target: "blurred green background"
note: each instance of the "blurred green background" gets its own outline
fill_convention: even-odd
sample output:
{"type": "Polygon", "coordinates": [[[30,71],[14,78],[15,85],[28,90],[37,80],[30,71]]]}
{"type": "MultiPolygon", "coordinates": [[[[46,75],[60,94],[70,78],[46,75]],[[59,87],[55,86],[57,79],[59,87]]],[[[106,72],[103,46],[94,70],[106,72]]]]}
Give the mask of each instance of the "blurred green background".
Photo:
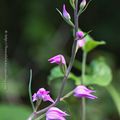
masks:
{"type": "MultiPolygon", "coordinates": [[[[31,112],[31,106],[29,101],[28,90],[29,73],[30,67],[33,71],[33,76],[32,93],[36,92],[40,87],[44,87],[47,89],[52,90],[54,99],[56,94],[53,89],[55,86],[48,85],[48,77],[50,74],[50,70],[54,65],[49,64],[48,58],[57,54],[61,54],[65,55],[67,60],[69,60],[73,38],[72,37],[72,29],[65,23],[57,12],[55,8],[62,10],[62,4],[65,3],[68,11],[73,15],[73,12],[68,0],[4,0],[0,0],[0,81],[0,120],[25,120],[31,112]],[[5,85],[4,80],[4,46],[5,30],[9,31],[8,32],[8,43],[7,82],[7,91],[2,87],[5,85]]],[[[98,47],[89,54],[87,62],[89,64],[91,60],[100,55],[105,57],[108,63],[112,70],[113,78],[111,84],[115,87],[113,88],[107,86],[105,87],[95,86],[97,92],[98,100],[94,101],[88,101],[88,116],[87,120],[119,120],[120,110],[120,86],[120,63],[119,65],[120,57],[120,36],[119,32],[120,22],[120,12],[119,8],[120,1],[106,0],[93,0],[85,12],[80,16],[79,23],[81,29],[84,31],[94,30],[89,34],[96,40],[102,40],[106,41],[106,45],[98,47]],[[110,88],[112,89],[113,93],[107,92],[110,88]]],[[[79,100],[71,98],[68,102],[72,109],[79,105],[74,103],[80,104],[79,100]]],[[[77,54],[77,60],[81,61],[82,51],[77,54]]],[[[77,68],[73,68],[72,72],[79,76],[77,68]]],[[[68,90],[74,87],[73,83],[71,82],[68,90]]],[[[49,104],[43,102],[41,108],[49,104]]],[[[78,120],[74,117],[67,119],[78,120]]],[[[67,104],[63,103],[63,106],[67,107],[67,104]]],[[[75,116],[74,112],[72,116],[75,116]]]]}

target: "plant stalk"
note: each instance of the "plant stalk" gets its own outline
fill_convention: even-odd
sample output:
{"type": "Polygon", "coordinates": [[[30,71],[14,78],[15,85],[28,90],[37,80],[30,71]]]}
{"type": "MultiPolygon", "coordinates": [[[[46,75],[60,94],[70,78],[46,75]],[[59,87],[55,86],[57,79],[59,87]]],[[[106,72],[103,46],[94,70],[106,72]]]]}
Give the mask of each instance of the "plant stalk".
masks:
{"type": "Polygon", "coordinates": [[[31,103],[33,111],[35,111],[35,107],[32,100],[32,94],[31,89],[32,77],[32,69],[30,69],[30,74],[29,87],[29,91],[28,89],[29,93],[30,103],[31,103]]]}
{"type": "MultiPolygon", "coordinates": [[[[86,62],[87,54],[86,52],[83,52],[83,56],[82,65],[82,77],[81,84],[84,85],[85,75],[86,62]]],[[[81,115],[81,120],[86,120],[86,102],[85,98],[82,98],[82,115],[81,113],[82,117],[81,115]]]]}

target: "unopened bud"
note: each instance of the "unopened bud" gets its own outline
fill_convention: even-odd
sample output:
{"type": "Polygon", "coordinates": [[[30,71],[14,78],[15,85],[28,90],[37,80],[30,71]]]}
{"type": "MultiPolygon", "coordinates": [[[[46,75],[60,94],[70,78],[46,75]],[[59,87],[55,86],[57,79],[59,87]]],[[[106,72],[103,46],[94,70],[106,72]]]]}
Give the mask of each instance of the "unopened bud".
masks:
{"type": "Polygon", "coordinates": [[[71,18],[70,15],[67,11],[64,3],[63,8],[63,17],[68,20],[72,19],[71,18]]]}
{"type": "Polygon", "coordinates": [[[86,5],[86,0],[82,0],[81,5],[80,3],[80,8],[83,9],[86,5]]]}

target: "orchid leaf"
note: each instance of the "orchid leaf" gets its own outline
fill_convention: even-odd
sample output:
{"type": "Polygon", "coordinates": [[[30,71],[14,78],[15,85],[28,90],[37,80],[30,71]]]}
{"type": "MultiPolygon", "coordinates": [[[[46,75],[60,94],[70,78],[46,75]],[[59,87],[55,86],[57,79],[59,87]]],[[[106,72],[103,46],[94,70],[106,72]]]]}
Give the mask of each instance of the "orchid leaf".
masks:
{"type": "Polygon", "coordinates": [[[100,45],[104,45],[105,43],[105,41],[97,41],[93,40],[93,38],[88,35],[84,38],[86,39],[86,43],[84,47],[83,46],[83,51],[88,52],[89,52],[95,48],[100,45]]]}
{"type": "Polygon", "coordinates": [[[106,86],[110,84],[112,80],[112,72],[110,68],[104,60],[104,59],[100,57],[100,58],[97,59],[92,61],[92,63],[90,65],[92,71],[90,71],[92,72],[86,75],[85,76],[84,84],[87,85],[93,85],[93,84],[101,86],[106,86]]]}

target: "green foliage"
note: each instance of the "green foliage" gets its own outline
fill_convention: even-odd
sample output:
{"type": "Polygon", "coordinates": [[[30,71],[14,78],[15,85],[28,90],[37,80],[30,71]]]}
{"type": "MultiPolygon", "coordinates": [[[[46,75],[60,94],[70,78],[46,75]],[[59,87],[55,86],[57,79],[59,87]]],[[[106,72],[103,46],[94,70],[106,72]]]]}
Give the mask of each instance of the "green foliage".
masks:
{"type": "MultiPolygon", "coordinates": [[[[50,76],[49,74],[48,79],[48,84],[50,85],[51,89],[52,92],[54,96],[57,96],[59,90],[61,86],[62,80],[64,76],[64,75],[59,66],[57,66],[55,67],[51,70],[50,76]]],[[[65,94],[72,90],[74,87],[74,83],[73,79],[78,79],[74,74],[70,73],[67,83],[66,87],[65,85],[64,94],[65,94]]]]}
{"type": "MultiPolygon", "coordinates": [[[[104,59],[105,58],[99,57],[101,58],[98,58],[92,61],[90,65],[89,64],[90,70],[90,72],[85,75],[85,77],[84,84],[87,85],[94,85],[105,86],[109,85],[112,80],[112,73],[110,68],[106,63],[104,59]]],[[[61,80],[64,75],[61,71],[59,67],[59,66],[55,67],[51,70],[51,73],[48,78],[49,82],[49,83],[53,80],[60,78],[61,78],[61,80]]],[[[76,83],[74,84],[77,85],[82,84],[80,83],[81,77],[80,75],[79,77],[75,75],[72,73],[71,72],[68,79],[72,80],[76,83]]]]}
{"type": "Polygon", "coordinates": [[[102,86],[106,86],[109,85],[112,80],[112,73],[110,67],[108,66],[103,58],[99,58],[97,59],[92,61],[92,64],[91,62],[90,66],[92,70],[93,71],[89,74],[85,76],[85,81],[83,82],[87,85],[91,85],[94,84],[102,86]]]}
{"type": "Polygon", "coordinates": [[[49,82],[48,80],[49,84],[51,81],[55,79],[62,78],[64,75],[59,66],[55,66],[57,67],[52,68],[49,76],[48,77],[49,82]]]}
{"type": "MultiPolygon", "coordinates": [[[[48,83],[50,84],[52,81],[60,78],[62,81],[62,79],[64,76],[64,75],[59,66],[54,67],[52,70],[51,68],[51,72],[49,76],[48,77],[48,83]]],[[[80,79],[72,73],[71,72],[68,79],[74,80],[77,81],[80,79]]]]}
{"type": "Polygon", "coordinates": [[[18,106],[14,105],[0,104],[0,119],[3,120],[26,120],[29,115],[30,115],[31,111],[31,110],[24,106],[20,106],[16,105],[18,106]]]}
{"type": "Polygon", "coordinates": [[[104,45],[105,43],[105,41],[97,41],[93,40],[93,38],[88,35],[84,38],[86,39],[86,43],[84,47],[83,46],[83,51],[88,52],[89,52],[95,48],[96,47],[100,45],[104,45]]]}

